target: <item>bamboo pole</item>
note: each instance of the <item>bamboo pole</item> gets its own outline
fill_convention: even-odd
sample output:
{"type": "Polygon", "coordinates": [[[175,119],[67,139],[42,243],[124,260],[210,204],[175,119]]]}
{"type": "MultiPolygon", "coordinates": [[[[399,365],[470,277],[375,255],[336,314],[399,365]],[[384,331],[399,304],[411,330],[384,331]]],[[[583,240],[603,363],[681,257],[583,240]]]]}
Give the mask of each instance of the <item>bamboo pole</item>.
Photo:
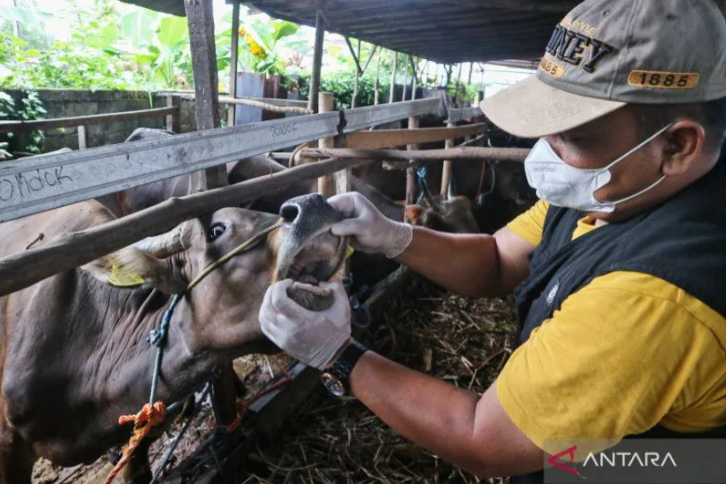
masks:
{"type": "MultiPolygon", "coordinates": [[[[446,158],[443,163],[442,172],[442,176],[440,194],[445,197],[447,196],[450,183],[452,179],[452,160],[446,158]]],[[[453,148],[455,140],[454,138],[450,138],[445,141],[445,150],[453,148]]],[[[457,124],[450,122],[447,123],[447,128],[454,128],[457,124]]]]}
{"type": "Polygon", "coordinates": [[[359,61],[360,57],[361,42],[359,38],[357,41],[357,54],[354,58],[356,70],[355,73],[354,87],[351,104],[351,108],[355,108],[357,105],[359,90],[360,77],[362,74],[361,66],[359,61]]]}
{"type": "Polygon", "coordinates": [[[393,51],[393,64],[392,68],[391,77],[389,97],[389,103],[394,103],[394,97],[396,77],[398,54],[396,51],[393,51]]]}
{"type": "MultiPolygon", "coordinates": [[[[238,0],[233,0],[231,39],[230,54],[230,63],[229,86],[228,90],[230,98],[236,98],[237,94],[237,66],[238,62],[239,28],[240,5],[238,0]]],[[[232,104],[228,104],[227,109],[227,126],[235,126],[236,106],[232,104]]]]}
{"type": "Polygon", "coordinates": [[[377,60],[375,80],[374,87],[374,105],[379,105],[379,94],[380,96],[379,87],[379,75],[380,71],[381,55],[383,48],[379,48],[377,56],[377,60]]]}
{"type": "MultiPolygon", "coordinates": [[[[414,166],[407,168],[406,177],[406,201],[407,205],[415,204],[416,194],[416,176],[415,169],[414,166]]],[[[410,130],[419,128],[419,118],[415,116],[408,117],[408,127],[410,130]]],[[[418,145],[414,144],[407,145],[407,151],[418,150],[418,145]]]]}
{"type": "Polygon", "coordinates": [[[346,148],[305,148],[301,150],[300,156],[308,158],[327,158],[331,157],[343,160],[381,160],[396,163],[424,162],[434,162],[446,159],[453,160],[469,160],[473,161],[494,160],[509,162],[523,162],[531,150],[522,148],[497,148],[464,146],[447,149],[421,150],[410,151],[383,149],[379,150],[346,148]]]}
{"type": "Polygon", "coordinates": [[[404,76],[404,81],[402,85],[402,95],[401,100],[402,102],[406,101],[406,94],[408,82],[408,67],[407,69],[405,65],[404,76]]]}
{"type": "MultiPolygon", "coordinates": [[[[327,197],[332,195],[335,191],[335,181],[331,173],[319,178],[318,181],[318,191],[327,197]]],[[[326,112],[334,111],[334,98],[333,93],[321,92],[319,95],[318,106],[321,113],[326,112]]],[[[334,148],[334,138],[331,137],[327,138],[323,138],[318,141],[318,147],[322,149],[330,148],[334,148]]]]}
{"type": "Polygon", "coordinates": [[[320,89],[320,80],[322,61],[323,47],[325,32],[323,19],[320,11],[317,11],[315,25],[315,36],[313,62],[311,73],[311,77],[308,102],[308,109],[312,112],[318,112],[318,96],[320,89]]]}

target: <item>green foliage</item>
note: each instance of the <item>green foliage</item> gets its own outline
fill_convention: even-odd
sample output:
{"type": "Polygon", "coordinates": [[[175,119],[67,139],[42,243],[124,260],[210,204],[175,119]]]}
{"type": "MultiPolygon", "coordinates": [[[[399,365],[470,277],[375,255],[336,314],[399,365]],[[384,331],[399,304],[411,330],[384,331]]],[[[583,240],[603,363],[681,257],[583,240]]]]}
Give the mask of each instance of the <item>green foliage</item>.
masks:
{"type": "MultiPolygon", "coordinates": [[[[332,92],[334,95],[334,105],[335,109],[349,109],[351,105],[355,80],[355,75],[354,71],[339,70],[331,72],[324,72],[321,79],[320,92],[332,92]]],[[[373,105],[375,96],[374,88],[375,80],[375,66],[370,66],[359,81],[359,92],[357,105],[362,106],[373,105]]],[[[390,84],[388,75],[384,75],[381,70],[379,82],[380,102],[388,102],[388,93],[390,84]]],[[[309,92],[309,84],[310,76],[306,75],[301,77],[299,90],[302,97],[307,99],[309,92]]]]}
{"type": "MultiPolygon", "coordinates": [[[[36,90],[28,90],[21,93],[20,106],[17,106],[14,99],[5,92],[0,92],[0,120],[27,120],[44,119],[46,112],[36,90]]],[[[6,159],[10,157],[8,151],[25,151],[31,153],[40,153],[42,144],[45,137],[43,132],[39,130],[35,130],[30,133],[27,139],[25,146],[17,146],[18,142],[18,137],[13,133],[8,133],[5,135],[9,150],[0,150],[0,158],[6,159]]]]}
{"type": "Polygon", "coordinates": [[[289,63],[282,54],[284,50],[294,50],[304,47],[307,42],[305,38],[296,35],[300,29],[299,25],[291,22],[280,20],[267,20],[256,17],[244,22],[238,31],[242,48],[239,57],[239,68],[249,72],[256,72],[280,76],[283,80],[283,85],[289,88],[293,83],[289,75],[289,63]]]}

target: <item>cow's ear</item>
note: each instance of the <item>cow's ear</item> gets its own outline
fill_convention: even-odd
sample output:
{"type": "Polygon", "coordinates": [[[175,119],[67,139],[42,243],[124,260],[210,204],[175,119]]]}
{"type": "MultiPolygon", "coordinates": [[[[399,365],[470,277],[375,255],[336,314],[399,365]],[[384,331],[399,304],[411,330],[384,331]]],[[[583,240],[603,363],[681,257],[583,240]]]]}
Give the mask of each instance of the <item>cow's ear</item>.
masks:
{"type": "Polygon", "coordinates": [[[174,294],[182,292],[186,288],[187,282],[180,270],[174,266],[173,258],[165,259],[159,259],[146,252],[130,246],[86,264],[81,268],[102,282],[119,288],[133,288],[148,284],[167,294],[174,294]]]}

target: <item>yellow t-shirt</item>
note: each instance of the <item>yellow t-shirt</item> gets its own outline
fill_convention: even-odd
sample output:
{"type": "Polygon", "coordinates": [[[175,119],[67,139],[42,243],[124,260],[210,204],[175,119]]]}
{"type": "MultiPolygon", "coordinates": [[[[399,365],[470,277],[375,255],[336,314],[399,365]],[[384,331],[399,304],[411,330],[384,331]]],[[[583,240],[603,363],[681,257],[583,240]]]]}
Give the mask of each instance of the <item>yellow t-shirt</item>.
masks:
{"type": "MultiPolygon", "coordinates": [[[[512,420],[536,445],[545,450],[547,440],[582,438],[621,440],[626,435],[642,433],[657,424],[678,432],[698,432],[725,425],[725,318],[705,304],[678,287],[656,277],[639,272],[617,271],[599,277],[566,299],[553,316],[532,332],[528,341],[514,352],[497,380],[497,393],[502,406],[512,420]]],[[[548,204],[541,201],[507,225],[513,232],[535,245],[540,243],[548,204]]],[[[593,219],[586,217],[578,221],[573,238],[596,229],[593,219]]]]}

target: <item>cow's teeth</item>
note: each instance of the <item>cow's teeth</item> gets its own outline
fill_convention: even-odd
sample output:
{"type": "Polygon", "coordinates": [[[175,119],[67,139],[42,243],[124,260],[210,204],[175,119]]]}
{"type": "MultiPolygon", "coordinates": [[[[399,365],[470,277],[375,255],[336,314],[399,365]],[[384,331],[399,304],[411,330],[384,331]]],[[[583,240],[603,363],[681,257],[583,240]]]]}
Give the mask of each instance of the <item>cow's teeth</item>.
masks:
{"type": "Polygon", "coordinates": [[[300,278],[299,282],[305,283],[307,284],[316,285],[318,284],[318,280],[314,277],[311,275],[305,275],[300,278]]]}

